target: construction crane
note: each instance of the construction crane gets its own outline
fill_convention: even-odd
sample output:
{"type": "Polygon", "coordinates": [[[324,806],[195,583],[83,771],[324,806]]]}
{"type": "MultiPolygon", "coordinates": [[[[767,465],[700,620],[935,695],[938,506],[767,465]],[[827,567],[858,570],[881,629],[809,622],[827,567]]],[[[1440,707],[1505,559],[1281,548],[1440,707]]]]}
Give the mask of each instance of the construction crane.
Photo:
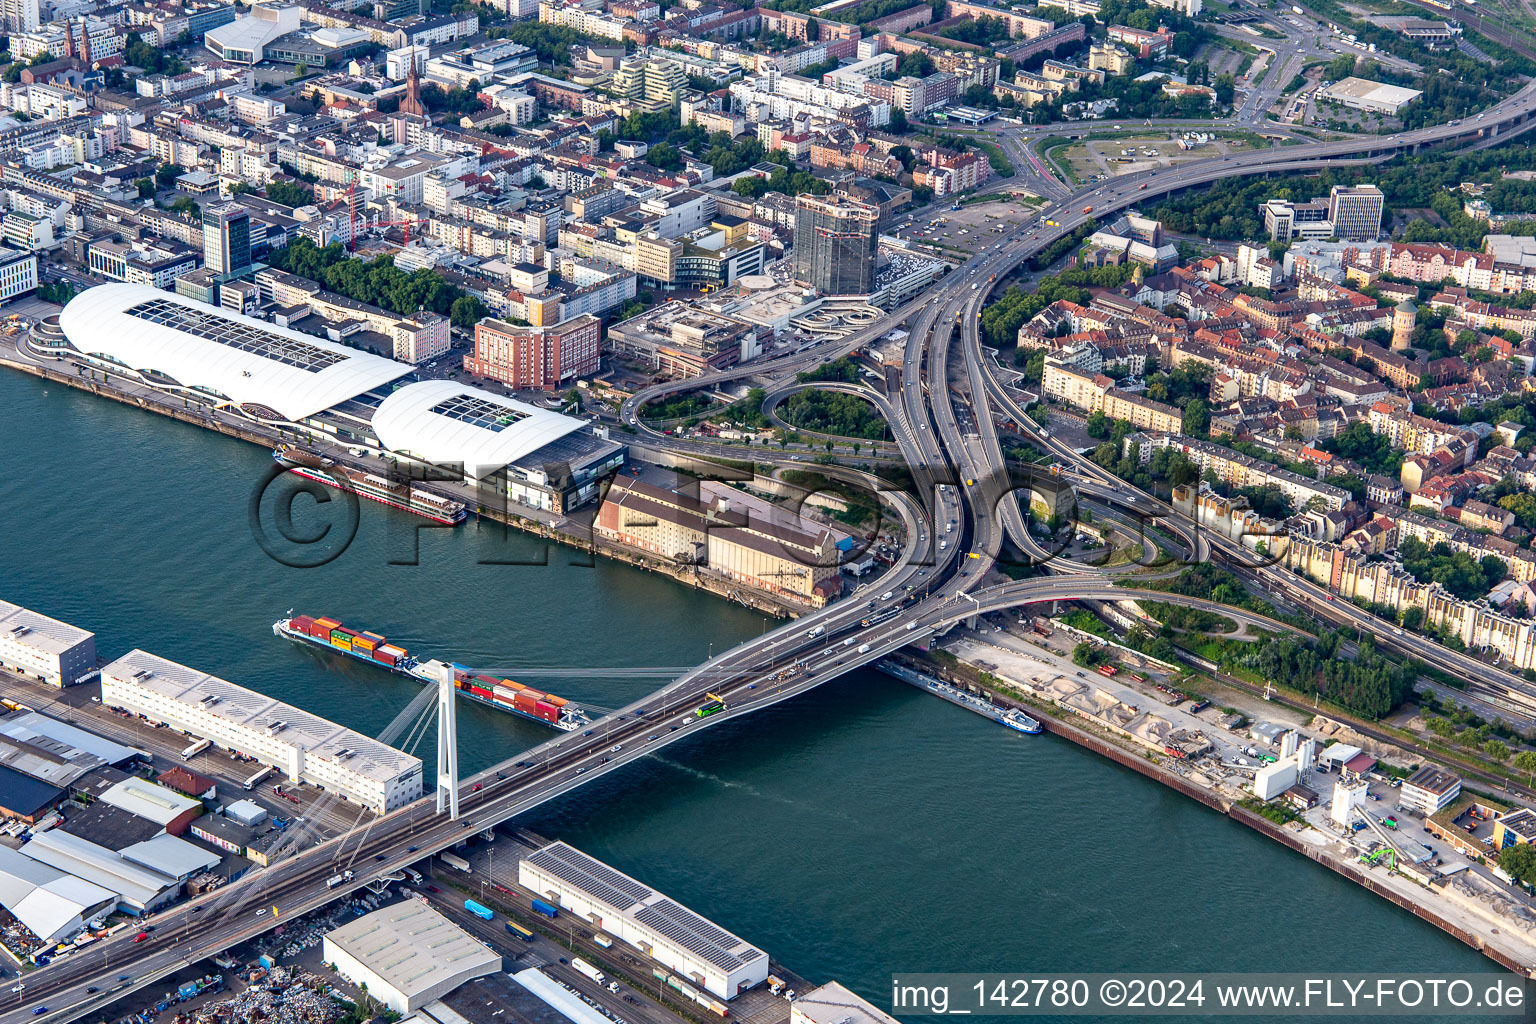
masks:
{"type": "MultiPolygon", "coordinates": [[[[355,179],[349,186],[347,195],[349,219],[349,237],[348,248],[349,252],[355,252],[355,244],[358,233],[357,225],[358,221],[356,194],[357,183],[355,179]]],[[[409,247],[411,227],[421,223],[420,219],[412,217],[405,219],[394,219],[374,221],[368,225],[370,229],[374,228],[400,226],[404,227],[404,245],[409,247]]]]}

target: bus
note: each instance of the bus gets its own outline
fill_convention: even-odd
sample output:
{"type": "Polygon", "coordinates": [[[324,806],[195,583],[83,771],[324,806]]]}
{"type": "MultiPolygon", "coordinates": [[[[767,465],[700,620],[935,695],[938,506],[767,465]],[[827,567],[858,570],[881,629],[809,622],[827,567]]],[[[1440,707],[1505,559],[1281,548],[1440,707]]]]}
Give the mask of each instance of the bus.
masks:
{"type": "Polygon", "coordinates": [[[706,695],[708,700],[695,711],[696,717],[701,719],[725,710],[726,705],[722,698],[715,694],[710,693],[706,695]]]}
{"type": "Polygon", "coordinates": [[[535,934],[529,930],[511,921],[506,921],[505,925],[507,932],[520,939],[526,942],[533,942],[535,938],[535,934]]]}
{"type": "Polygon", "coordinates": [[[274,770],[270,765],[262,768],[243,782],[243,789],[250,792],[254,787],[271,774],[274,770]]]}
{"type": "Polygon", "coordinates": [[[181,758],[184,762],[189,760],[198,754],[206,750],[212,745],[211,740],[203,739],[188,746],[181,754],[181,758]]]}

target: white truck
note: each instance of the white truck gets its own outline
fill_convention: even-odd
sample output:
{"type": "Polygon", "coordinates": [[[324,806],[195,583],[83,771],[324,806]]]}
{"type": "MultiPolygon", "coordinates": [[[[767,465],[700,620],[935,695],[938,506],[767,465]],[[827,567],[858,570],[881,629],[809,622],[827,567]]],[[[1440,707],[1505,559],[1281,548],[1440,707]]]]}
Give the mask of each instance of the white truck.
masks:
{"type": "Polygon", "coordinates": [[[462,858],[454,854],[447,852],[443,852],[439,855],[443,863],[463,873],[470,873],[471,868],[468,862],[462,858]]]}
{"type": "Polygon", "coordinates": [[[351,870],[346,870],[343,872],[333,876],[327,881],[328,888],[334,888],[345,882],[352,881],[355,877],[355,872],[351,870]]]}
{"type": "Polygon", "coordinates": [[[606,976],[596,967],[578,957],[571,960],[571,966],[576,970],[596,983],[602,985],[606,983],[606,976]]]}
{"type": "Polygon", "coordinates": [[[808,630],[806,634],[807,638],[813,638],[821,636],[825,633],[825,625],[817,625],[808,630]]]}
{"type": "Polygon", "coordinates": [[[871,645],[867,643],[862,645],[858,649],[858,653],[863,654],[869,653],[871,649],[871,645]]]}

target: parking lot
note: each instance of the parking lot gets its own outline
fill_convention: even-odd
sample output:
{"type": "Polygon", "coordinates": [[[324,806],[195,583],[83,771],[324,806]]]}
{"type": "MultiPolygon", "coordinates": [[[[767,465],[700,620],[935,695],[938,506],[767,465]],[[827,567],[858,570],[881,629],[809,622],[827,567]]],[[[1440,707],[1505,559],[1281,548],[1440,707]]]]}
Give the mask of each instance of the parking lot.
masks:
{"type": "Polygon", "coordinates": [[[952,255],[969,255],[997,236],[1017,229],[1033,218],[1040,206],[1022,199],[1001,197],[995,200],[968,203],[956,209],[952,206],[930,209],[898,219],[891,227],[892,234],[915,243],[935,246],[952,255]]]}

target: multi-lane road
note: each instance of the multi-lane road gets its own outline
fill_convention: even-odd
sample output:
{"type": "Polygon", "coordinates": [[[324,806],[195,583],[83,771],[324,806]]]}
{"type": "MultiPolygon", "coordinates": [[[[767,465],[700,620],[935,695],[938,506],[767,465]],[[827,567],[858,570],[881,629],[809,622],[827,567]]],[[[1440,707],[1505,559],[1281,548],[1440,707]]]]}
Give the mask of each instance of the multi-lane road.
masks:
{"type": "MultiPolygon", "coordinates": [[[[1129,596],[1110,581],[1063,563],[1069,574],[986,588],[981,580],[1008,536],[1028,552],[1039,546],[993,468],[1002,465],[989,404],[1008,398],[978,355],[975,318],[996,279],[1095,216],[1127,207],[1149,197],[1230,176],[1380,159],[1433,144],[1475,146],[1529,127],[1536,91],[1534,82],[1472,124],[1432,128],[1397,136],[1305,144],[1127,176],[1063,196],[1056,229],[1038,221],[976,253],[929,293],[832,347],[642,391],[620,411],[624,421],[659,445],[671,441],[646,429],[637,412],[643,403],[679,390],[769,373],[792,373],[867,344],[900,323],[911,322],[900,397],[889,406],[893,438],[911,469],[927,517],[908,533],[907,555],[874,587],[715,657],[644,700],[600,720],[584,733],[562,735],[464,783],[462,821],[447,820],[423,800],[376,820],[363,831],[315,844],[216,893],[163,912],[152,921],[155,930],[136,944],[130,931],[104,940],[29,975],[14,1007],[0,1011],[0,1021],[70,1021],[174,970],[237,944],[284,920],[319,907],[350,886],[328,889],[326,881],[343,867],[356,871],[354,886],[447,847],[707,726],[782,701],[977,612],[1038,600],[1113,599],[1129,596]],[[726,710],[701,720],[694,713],[710,692],[725,698],[726,710]],[[870,627],[862,621],[888,609],[897,613],[870,627]]],[[[1096,482],[1098,495],[1149,514],[1164,511],[1038,429],[1037,442],[1096,482]]],[[[1325,611],[1378,627],[1368,615],[1279,570],[1259,570],[1269,582],[1325,611]]],[[[1387,641],[1462,675],[1488,667],[1416,638],[1394,637],[1387,641]]],[[[1005,403],[1002,407],[1022,424],[1029,421],[1005,403]]],[[[920,507],[907,502],[903,514],[916,515],[920,507]]]]}

